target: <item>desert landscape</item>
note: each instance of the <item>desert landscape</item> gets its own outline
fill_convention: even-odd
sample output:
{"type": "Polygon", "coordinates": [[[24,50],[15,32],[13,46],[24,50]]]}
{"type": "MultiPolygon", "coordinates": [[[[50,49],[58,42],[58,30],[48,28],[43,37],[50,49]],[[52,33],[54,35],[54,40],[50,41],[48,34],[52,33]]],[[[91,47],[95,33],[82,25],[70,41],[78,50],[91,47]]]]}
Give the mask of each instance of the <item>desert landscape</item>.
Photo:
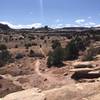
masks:
{"type": "Polygon", "coordinates": [[[4,24],[0,24],[0,96],[1,100],[100,100],[100,27],[94,27],[90,28],[82,27],[72,27],[56,28],[54,29],[47,26],[42,27],[40,28],[20,29],[13,29],[9,27],[10,26],[4,24]]]}

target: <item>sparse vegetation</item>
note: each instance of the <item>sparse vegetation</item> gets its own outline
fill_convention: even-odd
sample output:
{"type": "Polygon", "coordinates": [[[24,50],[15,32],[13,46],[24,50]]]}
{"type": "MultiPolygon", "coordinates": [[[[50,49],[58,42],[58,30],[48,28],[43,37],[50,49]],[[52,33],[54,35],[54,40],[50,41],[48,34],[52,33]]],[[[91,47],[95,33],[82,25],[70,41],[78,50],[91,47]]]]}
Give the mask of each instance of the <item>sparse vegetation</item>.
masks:
{"type": "Polygon", "coordinates": [[[26,49],[27,49],[32,46],[32,43],[29,43],[25,44],[26,49]]]}
{"type": "Polygon", "coordinates": [[[17,53],[15,57],[15,59],[22,59],[25,55],[21,53],[17,53]]]}
{"type": "Polygon", "coordinates": [[[6,50],[7,50],[7,46],[4,44],[0,44],[0,49],[1,51],[6,50]]]}
{"type": "MultiPolygon", "coordinates": [[[[98,78],[99,81],[100,73],[97,73],[97,71],[99,72],[98,68],[99,68],[100,65],[99,62],[100,62],[99,55],[95,56],[95,54],[98,54],[98,52],[100,52],[100,42],[98,43],[98,46],[92,46],[91,49],[89,48],[88,50],[87,47],[89,47],[90,46],[90,42],[91,44],[97,44],[96,41],[98,40],[96,39],[95,40],[93,39],[94,36],[87,31],[86,31],[87,29],[85,29],[85,31],[82,29],[81,30],[76,28],[75,28],[75,31],[73,31],[74,30],[74,28],[69,28],[67,32],[67,28],[52,29],[48,27],[36,28],[32,28],[32,29],[23,29],[4,31],[4,32],[1,31],[1,34],[0,34],[0,43],[2,44],[0,45],[0,67],[2,66],[5,66],[5,67],[0,68],[0,74],[1,74],[2,78],[0,78],[0,93],[4,94],[7,91],[7,94],[11,92],[9,92],[10,90],[16,90],[16,88],[14,88],[14,86],[11,85],[8,83],[9,79],[12,84],[14,82],[14,85],[18,85],[18,82],[20,83],[20,85],[22,88],[25,87],[25,88],[32,87],[41,88],[41,90],[47,90],[52,88],[58,87],[58,86],[67,85],[67,82],[68,82],[68,84],[73,82],[74,83],[74,80],[72,81],[72,79],[71,78],[75,79],[71,76],[72,74],[75,75],[74,73],[76,72],[79,72],[78,74],[76,74],[77,76],[75,76],[80,78],[79,81],[85,81],[83,79],[81,80],[81,78],[86,78],[89,77],[89,83],[92,80],[92,83],[95,79],[91,79],[91,77],[93,78],[95,76],[95,78],[98,78]],[[83,72],[90,72],[91,69],[97,68],[96,74],[94,74],[95,72],[91,75],[91,72],[89,76],[83,72]],[[80,61],[81,59],[77,59],[77,58],[81,58],[83,56],[85,57],[85,60],[86,62],[80,61]],[[12,57],[15,58],[13,63],[9,63],[12,57]],[[96,74],[99,75],[99,77],[96,77],[96,74]],[[92,62],[89,62],[90,60],[93,60],[92,62]],[[75,64],[78,65],[78,67],[75,66],[75,64]],[[10,52],[11,52],[12,56],[10,55],[10,52]],[[6,82],[6,78],[7,78],[7,82],[6,82]],[[77,30],[80,30],[80,31],[77,31],[77,30]],[[96,58],[95,60],[93,58],[96,58]],[[82,77],[79,76],[82,75],[82,77]],[[2,76],[4,75],[5,77],[2,76]],[[71,30],[71,32],[69,30],[71,30]],[[94,47],[96,47],[95,49],[94,47]],[[50,53],[48,54],[48,52],[50,53]],[[83,77],[84,75],[85,77],[83,77]],[[15,77],[17,78],[15,79],[15,77]],[[99,49],[98,49],[99,46],[99,49]],[[48,67],[47,67],[48,64],[48,67]]],[[[99,34],[96,37],[96,34],[95,34],[95,38],[97,38],[99,34]]],[[[84,93],[87,94],[83,91],[84,93]]],[[[77,80],[75,80],[76,82],[77,80]]],[[[86,80],[87,81],[88,79],[86,80]]],[[[72,87],[72,85],[71,86],[72,87]]]]}
{"type": "Polygon", "coordinates": [[[82,60],[85,61],[90,61],[94,59],[94,49],[91,45],[91,47],[87,48],[87,50],[86,50],[84,55],[83,56],[82,60]]]}
{"type": "Polygon", "coordinates": [[[11,54],[10,53],[7,49],[6,45],[2,44],[0,44],[0,67],[1,67],[10,62],[11,60],[11,54]]]}
{"type": "Polygon", "coordinates": [[[64,59],[67,60],[72,60],[77,59],[79,55],[79,51],[84,51],[85,50],[85,46],[82,40],[78,37],[77,37],[73,39],[67,44],[69,45],[66,45],[65,50],[65,54],[64,59]]]}
{"type": "Polygon", "coordinates": [[[54,66],[58,66],[58,67],[62,65],[63,55],[63,48],[61,47],[57,47],[54,51],[49,53],[49,56],[47,62],[48,67],[54,66]]]}
{"type": "Polygon", "coordinates": [[[61,46],[60,42],[57,40],[52,41],[53,45],[52,43],[52,49],[56,49],[56,48],[61,46]]]}
{"type": "Polygon", "coordinates": [[[29,55],[29,57],[34,57],[35,56],[35,52],[32,50],[30,50],[29,55]]]}

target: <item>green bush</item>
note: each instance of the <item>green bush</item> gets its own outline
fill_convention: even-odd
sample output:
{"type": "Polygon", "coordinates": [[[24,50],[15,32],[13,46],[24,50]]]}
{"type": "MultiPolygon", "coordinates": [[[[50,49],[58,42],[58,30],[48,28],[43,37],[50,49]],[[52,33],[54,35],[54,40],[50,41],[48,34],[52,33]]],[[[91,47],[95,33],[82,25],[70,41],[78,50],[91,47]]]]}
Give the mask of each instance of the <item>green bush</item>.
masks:
{"type": "Polygon", "coordinates": [[[22,59],[25,55],[21,53],[17,53],[15,57],[17,59],[22,59]]]}
{"type": "Polygon", "coordinates": [[[89,61],[93,60],[95,55],[94,56],[94,51],[95,51],[93,47],[92,46],[88,48],[85,52],[85,53],[82,58],[82,61],[89,61]]]}
{"type": "Polygon", "coordinates": [[[4,44],[0,44],[0,50],[7,50],[7,46],[4,44]]]}
{"type": "Polygon", "coordinates": [[[52,41],[53,45],[52,43],[52,49],[56,49],[56,48],[61,46],[60,42],[57,40],[52,41]]]}
{"type": "Polygon", "coordinates": [[[54,51],[49,53],[49,56],[47,62],[48,67],[50,67],[54,65],[55,66],[61,66],[62,65],[63,55],[63,48],[61,47],[57,47],[54,51]]]}
{"type": "Polygon", "coordinates": [[[67,60],[72,60],[77,59],[79,55],[79,51],[84,51],[85,50],[85,46],[82,40],[78,37],[77,37],[73,39],[68,43],[70,44],[66,45],[65,50],[64,54],[65,53],[64,59],[67,60]]]}
{"type": "Polygon", "coordinates": [[[82,39],[78,37],[77,37],[73,39],[72,39],[64,49],[62,48],[60,42],[57,40],[53,41],[52,48],[53,48],[53,52],[50,52],[49,55],[47,62],[48,67],[50,67],[54,65],[54,66],[58,66],[61,65],[63,60],[73,60],[78,58],[79,56],[79,51],[84,51],[85,50],[85,46],[82,39]]]}
{"type": "Polygon", "coordinates": [[[73,40],[66,46],[65,50],[65,54],[64,59],[67,60],[73,60],[77,58],[78,56],[78,48],[76,47],[75,40],[73,40]]]}
{"type": "Polygon", "coordinates": [[[25,45],[26,50],[27,49],[33,45],[32,43],[28,43],[26,44],[25,45]]]}
{"type": "Polygon", "coordinates": [[[6,45],[2,44],[0,46],[0,67],[1,67],[10,62],[11,62],[12,59],[11,56],[10,52],[8,51],[6,45]]]}
{"type": "Polygon", "coordinates": [[[35,52],[32,50],[30,50],[29,55],[29,57],[34,57],[35,56],[35,52]]]}

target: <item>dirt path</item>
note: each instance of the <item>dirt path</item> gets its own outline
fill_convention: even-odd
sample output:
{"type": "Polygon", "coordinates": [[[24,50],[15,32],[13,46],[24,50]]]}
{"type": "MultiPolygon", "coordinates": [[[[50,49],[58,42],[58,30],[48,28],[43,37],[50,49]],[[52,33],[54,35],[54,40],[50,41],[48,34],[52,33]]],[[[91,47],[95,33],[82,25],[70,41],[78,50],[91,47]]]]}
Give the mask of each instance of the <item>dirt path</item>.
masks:
{"type": "Polygon", "coordinates": [[[39,69],[40,67],[40,63],[41,65],[40,60],[37,60],[35,64],[35,72],[40,76],[52,83],[55,84],[65,84],[66,82],[67,81],[63,80],[62,81],[58,78],[48,73],[48,74],[41,73],[39,69]]]}
{"type": "MultiPolygon", "coordinates": [[[[28,62],[28,66],[29,64],[30,68],[33,68],[34,66],[34,71],[36,74],[36,75],[40,76],[43,80],[47,82],[47,84],[50,83],[50,85],[55,85],[62,86],[60,85],[70,84],[71,83],[72,85],[72,81],[69,81],[71,80],[67,78],[63,79],[64,78],[55,76],[54,75],[49,73],[45,73],[41,72],[40,68],[42,67],[41,64],[41,60],[37,59],[35,62],[31,61],[33,62],[28,62]]],[[[18,81],[19,78],[23,78],[30,77],[34,74],[25,75],[21,75],[20,77],[20,75],[15,77],[9,74],[5,74],[7,75],[0,75],[1,76],[5,79],[12,81],[12,83],[16,85],[16,86],[20,86],[24,89],[27,89],[29,87],[30,89],[30,85],[28,85],[28,83],[23,84],[18,81]]]]}
{"type": "Polygon", "coordinates": [[[43,50],[44,49],[40,48],[41,53],[45,56],[43,57],[46,57],[46,55],[43,50]]]}

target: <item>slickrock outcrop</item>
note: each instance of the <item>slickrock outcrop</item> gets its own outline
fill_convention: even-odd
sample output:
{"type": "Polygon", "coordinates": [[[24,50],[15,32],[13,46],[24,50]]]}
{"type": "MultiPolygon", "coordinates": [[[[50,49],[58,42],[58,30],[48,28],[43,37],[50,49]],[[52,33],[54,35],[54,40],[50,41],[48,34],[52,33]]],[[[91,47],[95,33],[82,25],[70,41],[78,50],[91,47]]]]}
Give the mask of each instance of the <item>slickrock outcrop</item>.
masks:
{"type": "Polygon", "coordinates": [[[10,94],[0,100],[45,100],[45,95],[43,93],[39,93],[40,91],[40,90],[33,88],[31,89],[25,90],[18,92],[10,94]]]}
{"type": "Polygon", "coordinates": [[[69,86],[64,86],[62,87],[49,90],[48,90],[41,92],[39,90],[35,89],[34,88],[18,92],[14,93],[8,95],[3,98],[0,99],[3,100],[100,100],[96,98],[100,98],[100,95],[98,94],[100,89],[100,84],[97,82],[94,83],[83,83],[68,85],[69,86]],[[97,94],[97,96],[93,95],[96,94],[97,94]],[[92,99],[90,98],[93,97],[92,99]]]}
{"type": "Polygon", "coordinates": [[[85,67],[90,68],[94,66],[90,63],[92,62],[76,62],[72,65],[76,68],[87,68],[85,67]]]}
{"type": "Polygon", "coordinates": [[[69,70],[72,72],[74,72],[74,73],[71,77],[71,78],[76,80],[87,79],[93,79],[100,78],[100,67],[95,65],[90,62],[77,62],[73,64],[74,68],[74,69],[69,70]]]}

